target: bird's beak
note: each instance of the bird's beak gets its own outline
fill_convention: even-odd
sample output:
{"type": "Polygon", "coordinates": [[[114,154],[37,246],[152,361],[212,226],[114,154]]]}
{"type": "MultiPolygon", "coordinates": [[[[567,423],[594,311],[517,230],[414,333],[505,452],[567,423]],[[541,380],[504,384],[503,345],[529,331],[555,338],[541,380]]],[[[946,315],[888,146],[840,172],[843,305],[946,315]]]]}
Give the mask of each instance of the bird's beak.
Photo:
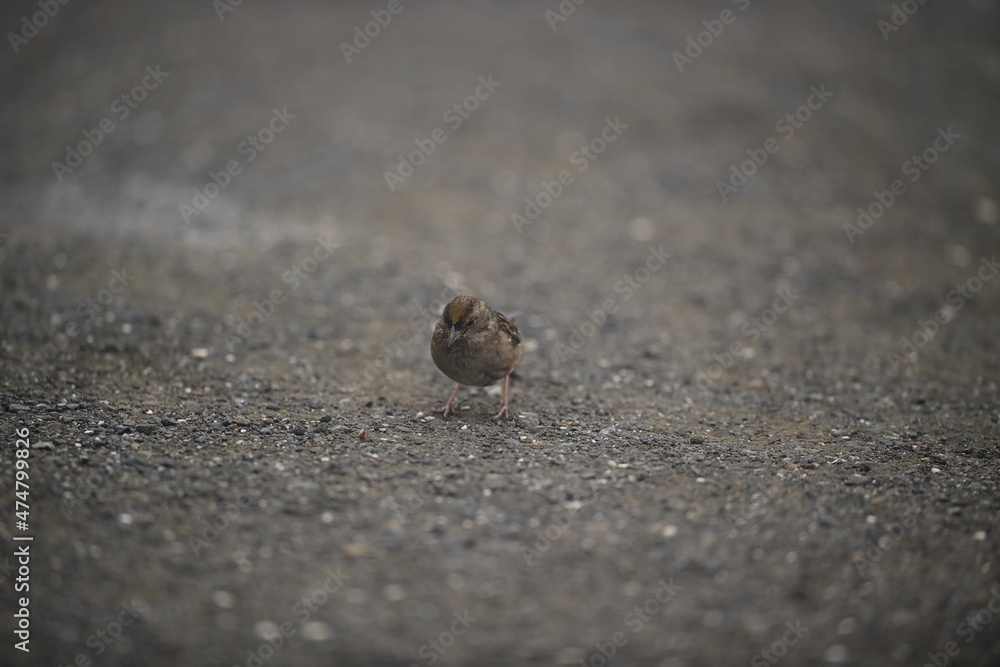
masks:
{"type": "Polygon", "coordinates": [[[450,331],[447,345],[450,346],[457,337],[458,337],[459,333],[453,325],[450,329],[450,331]]]}

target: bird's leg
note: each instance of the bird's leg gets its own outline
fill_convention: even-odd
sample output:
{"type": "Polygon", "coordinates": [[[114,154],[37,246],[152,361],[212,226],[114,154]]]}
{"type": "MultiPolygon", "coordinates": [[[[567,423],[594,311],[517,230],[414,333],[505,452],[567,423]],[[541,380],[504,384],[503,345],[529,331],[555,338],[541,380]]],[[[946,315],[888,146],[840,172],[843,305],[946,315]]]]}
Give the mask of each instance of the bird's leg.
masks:
{"type": "Polygon", "coordinates": [[[502,403],[498,412],[493,417],[493,419],[498,419],[502,417],[508,417],[512,420],[516,420],[516,415],[509,411],[507,398],[509,379],[509,374],[505,377],[502,403]]]}
{"type": "Polygon", "coordinates": [[[458,383],[447,402],[445,406],[441,409],[433,411],[436,413],[441,413],[443,417],[446,417],[457,412],[453,405],[453,403],[462,384],[458,383]]]}

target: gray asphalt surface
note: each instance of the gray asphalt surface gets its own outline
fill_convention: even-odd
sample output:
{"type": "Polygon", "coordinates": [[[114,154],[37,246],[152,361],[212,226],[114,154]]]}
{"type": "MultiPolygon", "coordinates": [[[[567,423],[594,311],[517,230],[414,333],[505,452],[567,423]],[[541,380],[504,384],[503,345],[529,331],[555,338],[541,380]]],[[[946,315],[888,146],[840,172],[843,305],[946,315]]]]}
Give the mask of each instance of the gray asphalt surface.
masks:
{"type": "Polygon", "coordinates": [[[4,9],[0,264],[1,663],[15,665],[659,665],[1000,665],[998,343],[1000,339],[999,12],[997,2],[714,3],[205,2],[14,3],[4,9]],[[510,394],[517,421],[492,423],[500,389],[463,389],[459,418],[433,418],[454,386],[430,362],[429,332],[445,300],[472,293],[516,319],[526,341],[510,394]]]}

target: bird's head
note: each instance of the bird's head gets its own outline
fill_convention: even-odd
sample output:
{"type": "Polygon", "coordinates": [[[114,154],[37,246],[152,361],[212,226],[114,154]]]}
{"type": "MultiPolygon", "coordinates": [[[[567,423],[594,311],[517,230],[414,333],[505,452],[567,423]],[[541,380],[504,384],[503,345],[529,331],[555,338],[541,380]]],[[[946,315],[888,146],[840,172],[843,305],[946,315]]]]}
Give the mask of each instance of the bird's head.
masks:
{"type": "Polygon", "coordinates": [[[482,301],[471,296],[459,295],[450,300],[443,310],[442,319],[449,332],[448,346],[450,346],[464,334],[475,327],[479,322],[482,301]]]}

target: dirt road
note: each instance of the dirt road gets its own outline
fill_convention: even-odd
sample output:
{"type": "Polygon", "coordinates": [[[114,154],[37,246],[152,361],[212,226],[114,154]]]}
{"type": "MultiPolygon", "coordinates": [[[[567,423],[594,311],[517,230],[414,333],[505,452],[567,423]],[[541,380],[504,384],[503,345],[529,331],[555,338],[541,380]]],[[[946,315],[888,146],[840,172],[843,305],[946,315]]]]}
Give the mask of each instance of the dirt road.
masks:
{"type": "Polygon", "coordinates": [[[9,50],[0,60],[5,92],[0,227],[0,435],[2,508],[0,663],[18,665],[661,665],[995,665],[1000,657],[998,346],[1000,327],[997,92],[1000,81],[997,3],[541,3],[254,3],[17,3],[2,14],[9,50]],[[510,396],[518,421],[492,423],[500,389],[463,389],[459,418],[434,418],[453,386],[431,363],[428,334],[445,300],[469,293],[516,317],[525,341],[510,396]]]}

